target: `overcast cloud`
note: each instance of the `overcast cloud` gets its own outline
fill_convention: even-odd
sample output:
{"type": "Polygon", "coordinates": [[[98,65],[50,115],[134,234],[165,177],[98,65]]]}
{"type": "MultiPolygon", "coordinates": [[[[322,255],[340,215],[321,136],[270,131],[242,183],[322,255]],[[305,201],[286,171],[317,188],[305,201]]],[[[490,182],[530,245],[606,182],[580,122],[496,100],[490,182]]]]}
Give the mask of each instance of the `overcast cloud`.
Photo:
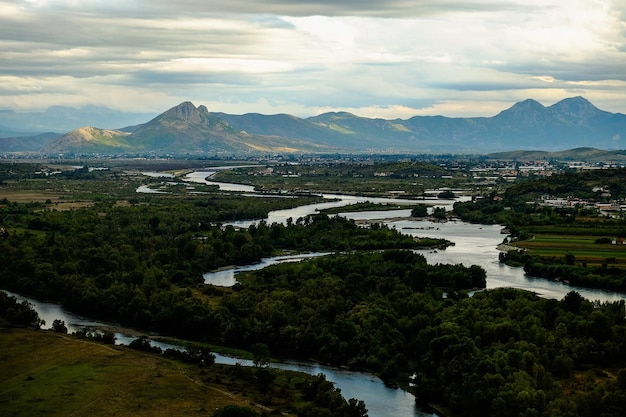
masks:
{"type": "Polygon", "coordinates": [[[52,105],[80,106],[94,104],[132,112],[161,112],[187,99],[215,111],[239,114],[248,112],[283,113],[309,116],[332,110],[350,111],[365,117],[406,118],[416,115],[491,116],[521,100],[532,97],[547,106],[567,97],[582,95],[602,109],[626,114],[626,4],[623,0],[429,1],[392,0],[384,2],[369,0],[332,1],[172,0],[0,0],[0,108],[24,111],[42,110],[52,105]]]}

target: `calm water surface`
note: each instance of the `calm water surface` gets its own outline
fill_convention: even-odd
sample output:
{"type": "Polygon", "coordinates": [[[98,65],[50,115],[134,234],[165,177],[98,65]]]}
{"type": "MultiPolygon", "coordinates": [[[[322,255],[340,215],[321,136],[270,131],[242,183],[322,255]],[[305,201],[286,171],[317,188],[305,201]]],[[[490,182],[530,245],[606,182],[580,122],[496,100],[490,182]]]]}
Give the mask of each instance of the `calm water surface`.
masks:
{"type": "Polygon", "coordinates": [[[292,255],[287,255],[264,258],[259,263],[222,269],[203,274],[205,284],[211,284],[217,286],[221,286],[228,287],[233,286],[236,282],[235,275],[240,272],[259,270],[272,265],[290,262],[299,262],[303,260],[330,254],[330,252],[315,252],[292,255]]]}
{"type": "Polygon", "coordinates": [[[206,178],[210,177],[216,173],[220,168],[209,168],[205,171],[195,171],[186,175],[183,180],[190,182],[211,185],[215,185],[219,186],[219,189],[223,191],[249,192],[253,192],[256,190],[253,186],[241,184],[217,182],[208,180],[206,178]]]}

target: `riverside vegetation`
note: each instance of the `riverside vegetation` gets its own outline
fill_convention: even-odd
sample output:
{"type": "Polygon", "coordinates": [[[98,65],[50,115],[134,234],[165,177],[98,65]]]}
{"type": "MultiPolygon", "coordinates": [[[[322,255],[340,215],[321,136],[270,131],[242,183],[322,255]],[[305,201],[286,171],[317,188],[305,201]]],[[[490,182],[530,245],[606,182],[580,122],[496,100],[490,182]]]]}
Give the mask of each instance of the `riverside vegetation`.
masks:
{"type": "Polygon", "coordinates": [[[565,173],[548,178],[520,183],[510,187],[500,195],[492,194],[475,202],[455,203],[453,212],[462,219],[470,222],[503,224],[510,230],[515,240],[514,245],[524,251],[510,251],[501,255],[501,262],[523,266],[527,273],[533,276],[563,281],[580,286],[626,292],[626,247],[621,244],[626,235],[626,222],[621,212],[604,213],[600,210],[589,206],[586,202],[608,202],[623,201],[626,196],[626,187],[623,180],[626,170],[615,169],[576,173],[565,173]],[[538,203],[540,194],[563,198],[579,198],[567,206],[553,207],[538,203]]]}
{"type": "MultiPolygon", "coordinates": [[[[127,325],[188,339],[250,349],[263,345],[273,355],[308,358],[378,373],[384,380],[411,387],[419,401],[433,405],[453,416],[622,416],[626,407],[626,372],[623,358],[626,351],[625,303],[595,303],[573,292],[560,301],[543,299],[523,291],[508,289],[482,291],[468,298],[467,290],[485,287],[485,272],[478,266],[428,265],[422,256],[409,251],[420,242],[378,224],[363,230],[348,220],[317,215],[291,221],[284,225],[259,224],[245,231],[219,225],[228,219],[258,217],[258,211],[282,204],[294,204],[293,200],[272,199],[237,197],[206,189],[207,194],[191,194],[175,186],[167,195],[131,195],[136,180],[118,171],[85,172],[64,178],[19,180],[32,189],[80,190],[81,199],[86,199],[91,188],[90,205],[65,211],[55,210],[52,202],[17,203],[6,199],[0,207],[0,219],[8,234],[0,242],[0,282],[3,287],[60,302],[70,310],[127,325]],[[201,273],[225,265],[250,262],[281,250],[321,250],[338,252],[331,256],[240,274],[236,287],[224,289],[202,283],[201,273]]],[[[475,203],[455,204],[455,212],[466,219],[506,223],[519,238],[541,217],[530,212],[506,210],[491,198],[475,203]]],[[[300,404],[295,399],[289,411],[301,416],[366,414],[357,400],[300,404]],[[340,404],[332,412],[329,404],[340,404]]],[[[330,398],[305,384],[304,398],[330,398]]],[[[2,191],[20,186],[14,179],[6,179],[2,191]]],[[[281,379],[277,371],[269,370],[272,382],[281,379]]],[[[561,218],[559,212],[545,213],[550,218],[561,218]]],[[[328,385],[319,379],[314,387],[328,385]]],[[[261,401],[273,402],[270,395],[261,401]]]]}
{"type": "Polygon", "coordinates": [[[356,400],[345,401],[338,390],[322,377],[287,371],[276,371],[261,367],[228,366],[180,359],[179,351],[166,351],[162,356],[136,346],[127,347],[111,345],[113,339],[104,339],[105,344],[92,341],[88,338],[66,335],[61,326],[55,327],[55,331],[36,331],[41,325],[36,313],[25,303],[17,303],[15,299],[0,291],[0,347],[3,359],[0,363],[0,400],[2,404],[2,415],[12,416],[75,415],[106,416],[146,416],[199,415],[259,417],[266,414],[307,415],[325,412],[329,415],[366,416],[364,404],[356,400]]]}

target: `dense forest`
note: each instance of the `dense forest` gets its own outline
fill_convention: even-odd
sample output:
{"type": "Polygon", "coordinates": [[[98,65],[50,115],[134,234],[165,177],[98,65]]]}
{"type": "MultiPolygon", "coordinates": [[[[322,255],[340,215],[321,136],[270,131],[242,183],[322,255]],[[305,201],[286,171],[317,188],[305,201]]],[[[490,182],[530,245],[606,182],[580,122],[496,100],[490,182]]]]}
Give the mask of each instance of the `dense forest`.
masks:
{"type": "MultiPolygon", "coordinates": [[[[430,404],[452,416],[622,416],[626,407],[626,314],[624,302],[594,303],[571,291],[563,300],[549,300],[515,289],[486,290],[486,272],[478,266],[428,265],[422,256],[411,251],[421,245],[445,246],[446,241],[414,239],[382,225],[363,228],[344,218],[317,214],[279,224],[259,223],[243,231],[222,223],[230,220],[260,217],[279,204],[294,204],[286,199],[243,198],[216,193],[208,195],[140,196],[123,204],[105,195],[87,207],[58,211],[49,203],[0,202],[0,225],[7,232],[0,236],[0,287],[59,302],[74,312],[164,334],[249,349],[265,345],[272,355],[307,358],[377,373],[389,384],[398,384],[414,392],[419,402],[430,404]],[[203,283],[202,273],[228,265],[249,263],[284,251],[330,251],[332,255],[240,274],[234,288],[222,288],[203,283]]],[[[528,194],[512,187],[511,193],[454,205],[454,213],[466,220],[505,224],[519,240],[537,230],[531,228],[562,225],[580,231],[594,214],[583,210],[546,208],[524,202],[528,194]]],[[[327,393],[328,383],[322,379],[310,386],[310,398],[318,397],[318,388],[327,393]]],[[[91,173],[86,171],[66,180],[87,186],[91,173]]],[[[614,231],[620,230],[620,219],[602,222],[614,231]]],[[[339,414],[364,411],[355,402],[339,414]]],[[[539,190],[542,185],[520,184],[526,190],[539,190]]],[[[329,415],[310,409],[301,416],[329,415]]],[[[593,188],[591,180],[570,182],[593,188]]],[[[320,398],[336,397],[325,393],[320,398]]]]}
{"type": "Polygon", "coordinates": [[[473,416],[620,416],[626,408],[626,371],[623,358],[626,351],[626,334],[624,302],[600,304],[583,299],[577,292],[571,292],[561,301],[540,298],[529,293],[512,289],[498,289],[478,294],[437,311],[430,321],[431,325],[421,331],[413,348],[417,358],[415,386],[418,399],[444,404],[456,415],[473,416]]]}
{"type": "MultiPolygon", "coordinates": [[[[392,248],[414,248],[423,245],[441,245],[441,240],[417,240],[383,226],[362,228],[343,218],[317,215],[282,224],[267,225],[263,222],[246,230],[236,230],[233,226],[220,227],[218,223],[231,209],[227,206],[217,211],[212,200],[179,201],[163,201],[123,207],[99,206],[68,211],[47,210],[38,205],[10,203],[0,207],[0,218],[8,234],[0,242],[0,267],[1,285],[5,288],[60,302],[73,311],[144,328],[174,331],[187,315],[195,317],[194,308],[205,308],[192,294],[190,288],[203,283],[202,273],[221,267],[252,263],[282,250],[297,251],[337,251],[376,250],[392,248]]],[[[263,207],[241,204],[236,216],[249,215],[263,207]]]]}
{"type": "Polygon", "coordinates": [[[523,265],[524,271],[529,275],[554,280],[566,282],[572,285],[583,287],[603,289],[626,293],[626,269],[614,266],[610,267],[605,263],[600,266],[594,267],[587,266],[583,264],[575,265],[573,255],[567,254],[562,258],[547,258],[520,251],[511,251],[500,255],[501,262],[523,265]]]}
{"type": "Polygon", "coordinates": [[[220,311],[224,339],[229,344],[245,346],[258,341],[267,344],[274,353],[305,358],[312,357],[337,365],[347,365],[354,369],[374,371],[389,379],[397,378],[401,370],[406,370],[407,356],[413,356],[409,346],[421,319],[415,319],[426,310],[439,308],[443,288],[449,292],[449,297],[458,296],[462,289],[485,288],[485,271],[476,265],[468,268],[458,265],[428,265],[423,257],[408,251],[396,250],[324,257],[297,264],[282,264],[240,276],[241,288],[235,293],[222,297],[220,311]]]}

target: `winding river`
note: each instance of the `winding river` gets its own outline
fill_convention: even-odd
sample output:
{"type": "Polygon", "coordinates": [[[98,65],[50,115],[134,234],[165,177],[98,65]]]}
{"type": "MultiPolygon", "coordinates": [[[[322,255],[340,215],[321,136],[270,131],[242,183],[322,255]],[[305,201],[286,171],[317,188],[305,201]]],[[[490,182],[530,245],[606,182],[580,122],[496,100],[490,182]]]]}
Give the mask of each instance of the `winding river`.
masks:
{"type": "MultiPolygon", "coordinates": [[[[311,362],[286,361],[279,363],[271,363],[273,368],[304,372],[313,375],[322,373],[339,388],[346,399],[357,398],[365,401],[369,417],[384,417],[388,416],[409,417],[432,417],[437,415],[419,410],[415,404],[415,397],[409,393],[400,389],[393,389],[385,386],[379,378],[369,374],[349,371],[311,362]]],[[[45,328],[50,328],[55,319],[64,320],[69,333],[87,328],[96,329],[110,326],[109,324],[96,321],[75,314],[66,310],[57,304],[42,301],[6,291],[10,295],[15,297],[20,301],[25,300],[31,303],[41,319],[45,321],[45,328]]],[[[253,366],[252,361],[216,354],[216,363],[231,365],[253,366]]],[[[115,333],[115,344],[126,345],[136,338],[119,328],[115,333]]],[[[152,345],[165,349],[170,348],[179,349],[181,347],[156,341],[151,341],[152,345]]]]}
{"type": "MultiPolygon", "coordinates": [[[[446,238],[456,244],[444,250],[428,250],[420,251],[431,264],[442,263],[471,265],[478,264],[487,271],[487,288],[514,287],[534,292],[543,297],[559,299],[574,289],[589,300],[614,301],[626,298],[626,294],[574,287],[559,283],[527,276],[521,268],[512,268],[499,263],[497,246],[503,239],[500,226],[470,224],[458,221],[438,223],[410,218],[410,206],[420,203],[449,207],[453,201],[436,199],[416,200],[366,197],[332,194],[323,194],[328,202],[302,206],[292,209],[271,212],[265,220],[268,224],[276,222],[285,223],[288,218],[296,219],[326,208],[340,207],[358,202],[388,203],[407,206],[407,209],[348,213],[341,214],[358,222],[376,220],[407,234],[414,236],[446,238]]],[[[285,362],[271,365],[277,368],[296,370],[314,374],[322,373],[340,389],[345,398],[357,398],[365,401],[370,417],[396,416],[401,417],[424,417],[434,415],[415,408],[415,397],[403,390],[387,388],[376,376],[328,367],[313,363],[285,362]]],[[[32,303],[42,319],[50,326],[55,318],[63,320],[71,333],[85,326],[98,326],[103,324],[73,314],[54,304],[28,299],[32,303]]],[[[217,169],[208,168],[186,175],[185,181],[218,185],[221,190],[254,193],[253,186],[221,183],[207,180],[217,169]]],[[[225,274],[222,283],[210,281],[219,285],[234,285],[234,274],[240,270],[258,269],[270,264],[295,260],[268,258],[260,264],[229,270],[225,274]]],[[[230,364],[248,364],[239,359],[216,355],[216,362],[230,364]]],[[[132,336],[116,333],[118,343],[132,341],[132,336]]],[[[230,223],[243,228],[262,219],[230,223]]],[[[205,280],[212,278],[205,275],[205,280]]],[[[137,192],[150,192],[145,190],[137,192]]]]}

